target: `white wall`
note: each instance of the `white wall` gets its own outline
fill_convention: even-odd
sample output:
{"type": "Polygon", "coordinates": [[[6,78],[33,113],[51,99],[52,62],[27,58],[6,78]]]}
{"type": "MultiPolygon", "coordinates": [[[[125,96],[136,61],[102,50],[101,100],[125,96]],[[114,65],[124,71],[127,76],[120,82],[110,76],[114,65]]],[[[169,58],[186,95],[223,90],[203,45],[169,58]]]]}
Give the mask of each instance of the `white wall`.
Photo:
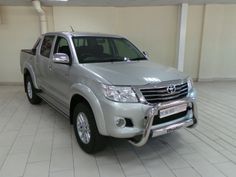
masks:
{"type": "Polygon", "coordinates": [[[20,50],[23,48],[28,48],[33,45],[39,34],[39,27],[38,18],[35,14],[35,12],[32,8],[26,7],[2,7],[2,24],[0,24],[0,78],[0,82],[18,82],[22,80],[22,76],[20,72],[19,65],[20,60],[19,59],[20,50]]]}
{"type": "Polygon", "coordinates": [[[160,6],[158,7],[143,7],[123,8],[119,9],[118,17],[119,25],[119,33],[127,37],[133,42],[141,49],[148,52],[150,54],[150,58],[158,63],[170,66],[175,67],[177,63],[176,60],[177,30],[178,22],[178,6],[160,6]]]}
{"type": "MultiPolygon", "coordinates": [[[[53,31],[70,30],[70,25],[79,31],[85,31],[109,33],[114,33],[126,36],[142,50],[148,51],[152,59],[159,63],[171,66],[177,66],[176,56],[178,17],[178,6],[157,6],[155,7],[121,7],[117,8],[113,7],[60,7],[46,8],[49,27],[49,31],[53,31]]],[[[236,5],[219,5],[195,6],[189,6],[187,30],[185,66],[184,71],[194,78],[200,78],[200,80],[223,79],[231,78],[236,79],[236,22],[235,18],[236,14],[236,5]]],[[[2,16],[0,26],[0,83],[7,82],[22,82],[22,77],[19,66],[19,53],[22,48],[31,48],[40,32],[38,15],[32,7],[15,7],[5,6],[0,9],[2,16]]]]}
{"type": "Polygon", "coordinates": [[[200,80],[207,80],[227,78],[228,79],[235,79],[236,77],[236,17],[236,5],[207,5],[206,7],[204,23],[203,35],[202,50],[201,54],[200,71],[200,80]]]}
{"type": "Polygon", "coordinates": [[[128,7],[124,8],[104,7],[54,7],[53,9],[55,29],[57,31],[61,31],[70,30],[70,26],[74,26],[75,30],[82,31],[98,32],[109,33],[114,33],[126,36],[130,40],[143,50],[148,51],[152,59],[159,63],[171,66],[176,66],[176,38],[177,30],[178,6],[160,6],[158,7],[128,7]]]}
{"type": "Polygon", "coordinates": [[[74,26],[73,27],[76,31],[101,32],[101,31],[105,33],[114,33],[115,31],[115,22],[116,24],[115,15],[115,9],[111,7],[104,8],[102,7],[53,7],[54,20],[55,28],[56,31],[69,31],[71,30],[70,26],[74,26]]]}
{"type": "MultiPolygon", "coordinates": [[[[32,7],[15,7],[6,6],[2,7],[1,6],[2,22],[0,25],[0,83],[8,82],[6,83],[22,82],[22,76],[20,72],[20,64],[19,66],[20,58],[20,50],[26,48],[31,48],[40,34],[39,21],[38,16],[35,11],[32,7]]],[[[49,8],[47,8],[48,15],[52,15],[49,8]]],[[[53,29],[52,25],[49,25],[49,29],[53,29]]],[[[51,22],[53,18],[49,17],[49,21],[51,22]]]]}

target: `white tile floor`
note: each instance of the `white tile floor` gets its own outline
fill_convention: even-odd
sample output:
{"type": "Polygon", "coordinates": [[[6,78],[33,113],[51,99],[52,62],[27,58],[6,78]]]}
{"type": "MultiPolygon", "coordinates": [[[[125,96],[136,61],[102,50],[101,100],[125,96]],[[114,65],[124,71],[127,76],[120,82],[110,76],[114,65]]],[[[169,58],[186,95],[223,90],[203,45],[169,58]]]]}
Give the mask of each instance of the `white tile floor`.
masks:
{"type": "Polygon", "coordinates": [[[22,87],[0,87],[0,177],[109,177],[197,177],[202,176],[207,177],[236,176],[236,82],[221,82],[219,83],[200,83],[196,84],[199,92],[199,125],[196,129],[190,130],[186,130],[182,129],[177,132],[151,140],[147,145],[141,148],[135,148],[123,140],[117,140],[111,139],[109,143],[110,145],[106,150],[93,156],[88,155],[81,151],[77,144],[71,127],[69,122],[45,103],[39,106],[33,106],[28,103],[22,87]]]}

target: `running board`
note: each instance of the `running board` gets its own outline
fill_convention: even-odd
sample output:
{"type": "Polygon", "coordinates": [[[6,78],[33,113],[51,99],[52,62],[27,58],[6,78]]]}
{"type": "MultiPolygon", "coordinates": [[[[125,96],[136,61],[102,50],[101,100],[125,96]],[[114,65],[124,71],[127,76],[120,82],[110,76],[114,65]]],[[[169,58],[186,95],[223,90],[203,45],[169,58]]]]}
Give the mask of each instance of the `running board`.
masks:
{"type": "MultiPolygon", "coordinates": [[[[49,100],[53,100],[50,96],[48,96],[45,94],[41,92],[37,94],[40,98],[44,101],[51,107],[66,118],[69,119],[70,119],[70,116],[63,111],[59,108],[58,107],[60,106],[56,106],[56,105],[51,102],[53,101],[51,101],[49,100]]],[[[54,102],[55,102],[54,100],[53,103],[54,102]]]]}

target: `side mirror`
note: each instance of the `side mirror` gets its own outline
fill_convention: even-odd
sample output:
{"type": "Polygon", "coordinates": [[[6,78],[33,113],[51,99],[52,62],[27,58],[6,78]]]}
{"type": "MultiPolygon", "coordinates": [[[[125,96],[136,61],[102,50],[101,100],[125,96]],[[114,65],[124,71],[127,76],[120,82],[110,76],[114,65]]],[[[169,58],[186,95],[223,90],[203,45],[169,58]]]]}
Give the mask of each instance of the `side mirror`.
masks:
{"type": "Polygon", "coordinates": [[[143,52],[144,56],[148,58],[149,58],[149,56],[148,52],[144,51],[143,52]]]}
{"type": "Polygon", "coordinates": [[[59,64],[64,64],[69,65],[70,64],[70,60],[68,55],[64,53],[57,53],[53,55],[53,62],[59,64]]]}

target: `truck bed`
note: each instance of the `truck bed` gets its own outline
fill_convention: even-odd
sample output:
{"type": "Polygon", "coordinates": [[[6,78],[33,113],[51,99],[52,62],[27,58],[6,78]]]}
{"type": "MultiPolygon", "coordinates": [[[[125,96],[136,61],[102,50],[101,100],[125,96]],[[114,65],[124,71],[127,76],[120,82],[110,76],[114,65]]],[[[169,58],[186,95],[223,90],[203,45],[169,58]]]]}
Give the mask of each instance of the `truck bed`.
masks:
{"type": "Polygon", "coordinates": [[[21,50],[20,56],[20,60],[21,72],[24,73],[24,68],[27,68],[26,65],[33,67],[35,66],[35,63],[36,51],[32,49],[25,49],[21,50]]]}

